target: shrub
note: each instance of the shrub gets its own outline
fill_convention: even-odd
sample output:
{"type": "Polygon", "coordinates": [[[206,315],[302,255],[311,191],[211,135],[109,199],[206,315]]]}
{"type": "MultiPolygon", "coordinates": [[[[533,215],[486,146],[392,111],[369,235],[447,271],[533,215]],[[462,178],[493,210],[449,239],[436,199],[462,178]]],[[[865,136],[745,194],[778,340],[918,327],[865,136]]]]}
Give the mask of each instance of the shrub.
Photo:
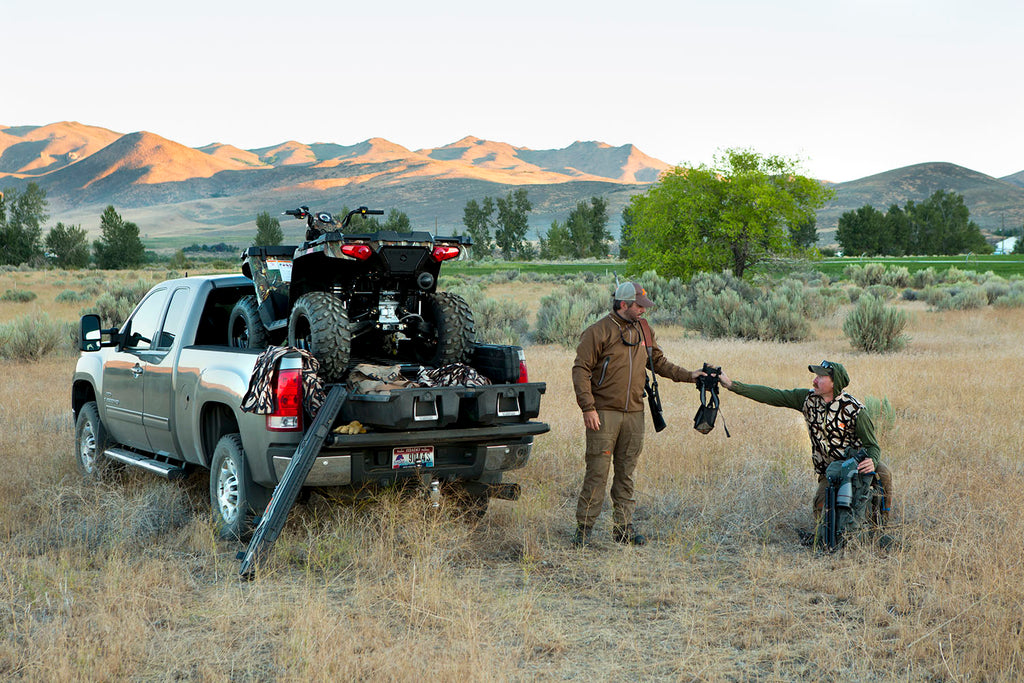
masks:
{"type": "Polygon", "coordinates": [[[917,289],[924,289],[932,286],[936,284],[938,280],[937,272],[934,267],[930,267],[915,272],[911,277],[911,286],[917,289]]]}
{"type": "Polygon", "coordinates": [[[86,301],[92,298],[87,292],[80,292],[69,289],[65,289],[58,294],[55,298],[55,302],[66,302],[73,303],[86,301]]]}
{"type": "Polygon", "coordinates": [[[908,268],[903,266],[894,266],[886,269],[881,284],[896,288],[903,288],[908,286],[911,280],[908,268]]]}
{"type": "Polygon", "coordinates": [[[917,291],[911,288],[907,288],[902,291],[901,298],[906,301],[914,301],[918,300],[919,296],[917,291]]]}
{"type": "Polygon", "coordinates": [[[485,298],[475,303],[472,307],[476,329],[476,338],[478,342],[500,344],[519,345],[522,339],[529,329],[528,306],[509,300],[498,300],[491,298],[485,298]]]}
{"type": "Polygon", "coordinates": [[[907,323],[907,317],[904,312],[886,305],[882,298],[866,295],[861,297],[856,307],[848,316],[843,324],[843,330],[854,347],[869,352],[892,352],[903,348],[910,339],[903,332],[907,323]]]}
{"type": "Polygon", "coordinates": [[[868,395],[863,400],[864,409],[871,418],[877,431],[877,436],[883,437],[894,429],[896,417],[895,410],[887,397],[879,398],[868,395]]]}
{"type": "Polygon", "coordinates": [[[8,289],[0,296],[0,300],[23,303],[32,301],[37,298],[37,294],[29,290],[12,289],[8,289]]]}
{"type": "Polygon", "coordinates": [[[946,290],[948,296],[942,297],[937,297],[933,305],[936,310],[971,310],[981,308],[988,304],[988,298],[983,287],[978,285],[968,285],[958,288],[953,288],[946,290]]]}
{"type": "Polygon", "coordinates": [[[989,304],[992,304],[1001,297],[1006,296],[1010,294],[1010,283],[1003,278],[998,276],[992,276],[983,283],[982,288],[986,295],[989,304]]]}
{"type": "Polygon", "coordinates": [[[73,335],[72,324],[51,320],[47,313],[24,315],[9,323],[0,324],[0,357],[13,360],[36,360],[55,352],[71,352],[73,335]]]}
{"type": "Polygon", "coordinates": [[[863,293],[863,289],[860,287],[855,285],[847,288],[847,292],[849,299],[850,303],[857,303],[857,302],[863,293]]]}
{"type": "Polygon", "coordinates": [[[574,282],[562,292],[541,298],[537,318],[536,339],[542,343],[558,343],[570,348],[575,347],[582,331],[610,311],[611,303],[610,296],[603,290],[598,290],[584,283],[574,282]]]}
{"type": "Polygon", "coordinates": [[[896,298],[896,291],[893,287],[886,284],[875,284],[869,286],[865,289],[864,294],[881,298],[887,300],[891,300],[896,298]]]}

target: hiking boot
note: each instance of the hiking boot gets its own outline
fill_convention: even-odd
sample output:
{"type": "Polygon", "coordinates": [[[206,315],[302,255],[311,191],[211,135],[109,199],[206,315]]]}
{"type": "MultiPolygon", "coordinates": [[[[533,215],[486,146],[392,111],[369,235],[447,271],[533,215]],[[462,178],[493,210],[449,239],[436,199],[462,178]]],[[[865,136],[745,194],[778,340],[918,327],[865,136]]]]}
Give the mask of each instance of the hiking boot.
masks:
{"type": "Polygon", "coordinates": [[[591,540],[592,528],[579,523],[572,538],[572,544],[577,547],[583,547],[589,545],[591,540]]]}
{"type": "Polygon", "coordinates": [[[619,526],[613,527],[613,538],[617,543],[628,544],[636,546],[643,546],[646,542],[646,537],[636,531],[632,524],[628,524],[623,527],[619,526]]]}

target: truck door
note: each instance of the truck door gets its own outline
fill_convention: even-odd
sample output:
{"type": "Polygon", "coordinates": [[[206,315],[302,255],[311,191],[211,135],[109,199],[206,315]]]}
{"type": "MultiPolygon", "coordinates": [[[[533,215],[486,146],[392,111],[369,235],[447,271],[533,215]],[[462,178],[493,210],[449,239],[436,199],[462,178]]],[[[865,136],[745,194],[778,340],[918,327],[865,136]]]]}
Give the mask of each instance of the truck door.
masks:
{"type": "Polygon", "coordinates": [[[154,339],[151,350],[145,354],[146,368],[144,384],[143,420],[151,451],[179,455],[180,450],[174,440],[171,421],[176,393],[174,369],[181,345],[188,342],[181,337],[187,317],[190,292],[188,288],[182,287],[174,290],[159,330],[154,339]]]}
{"type": "Polygon", "coordinates": [[[149,351],[168,298],[167,288],[160,288],[152,291],[140,304],[122,327],[122,333],[130,328],[130,334],[120,350],[110,355],[103,369],[103,397],[104,421],[114,440],[127,446],[149,450],[149,445],[143,421],[144,382],[148,361],[146,356],[149,351]]]}

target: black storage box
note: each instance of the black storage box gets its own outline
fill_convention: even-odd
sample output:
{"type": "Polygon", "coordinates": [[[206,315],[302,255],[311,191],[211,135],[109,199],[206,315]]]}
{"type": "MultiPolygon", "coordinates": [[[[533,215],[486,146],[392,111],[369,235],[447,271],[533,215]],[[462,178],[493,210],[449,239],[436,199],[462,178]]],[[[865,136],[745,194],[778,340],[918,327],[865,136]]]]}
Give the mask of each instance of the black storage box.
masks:
{"type": "Polygon", "coordinates": [[[529,383],[527,384],[510,384],[474,387],[466,389],[462,397],[459,415],[460,423],[469,423],[482,426],[507,423],[526,422],[538,416],[541,396],[547,387],[544,383],[529,383]]]}
{"type": "Polygon", "coordinates": [[[434,429],[450,425],[458,419],[462,387],[427,387],[423,388],[395,389],[385,394],[351,394],[342,407],[337,424],[346,424],[355,420],[375,430],[389,429],[398,430],[434,429]]]}
{"type": "Polygon", "coordinates": [[[496,384],[513,384],[519,381],[522,347],[509,345],[483,344],[477,343],[474,347],[470,363],[472,367],[496,384]]]}

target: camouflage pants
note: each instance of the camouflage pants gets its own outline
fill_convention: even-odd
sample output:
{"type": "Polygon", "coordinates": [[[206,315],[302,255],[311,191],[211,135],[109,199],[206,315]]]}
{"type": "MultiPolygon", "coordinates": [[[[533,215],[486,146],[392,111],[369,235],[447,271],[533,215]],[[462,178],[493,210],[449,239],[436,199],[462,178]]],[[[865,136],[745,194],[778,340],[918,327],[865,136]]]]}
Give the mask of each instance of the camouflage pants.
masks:
{"type": "Polygon", "coordinates": [[[631,523],[635,507],[633,475],[643,446],[644,426],[644,411],[626,413],[600,410],[598,414],[602,425],[598,431],[586,430],[586,473],[577,506],[577,523],[587,527],[592,527],[600,514],[604,501],[610,466],[613,470],[611,493],[613,507],[613,525],[622,526],[631,523]]]}

